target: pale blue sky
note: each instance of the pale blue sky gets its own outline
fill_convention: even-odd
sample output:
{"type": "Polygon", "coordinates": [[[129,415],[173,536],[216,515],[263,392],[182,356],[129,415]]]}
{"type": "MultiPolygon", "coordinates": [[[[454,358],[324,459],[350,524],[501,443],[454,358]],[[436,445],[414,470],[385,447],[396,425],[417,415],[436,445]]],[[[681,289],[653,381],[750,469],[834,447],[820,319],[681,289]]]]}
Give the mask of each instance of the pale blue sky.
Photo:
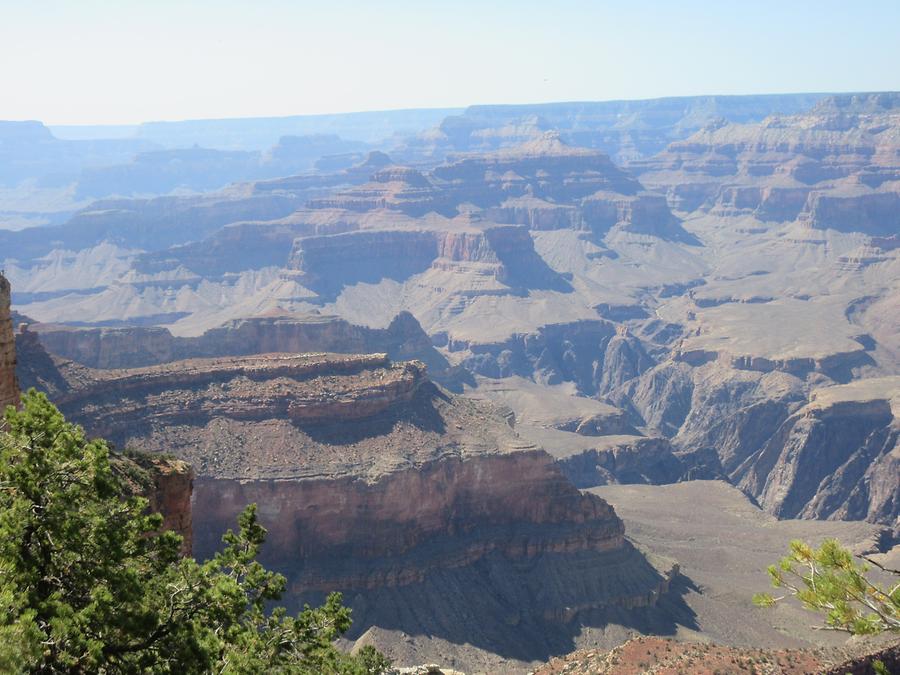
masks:
{"type": "Polygon", "coordinates": [[[408,2],[404,1],[204,0],[0,0],[0,119],[39,119],[51,124],[101,124],[194,118],[264,116],[418,107],[452,107],[473,104],[640,98],[677,95],[879,90],[900,89],[900,0],[630,1],[408,2]]]}

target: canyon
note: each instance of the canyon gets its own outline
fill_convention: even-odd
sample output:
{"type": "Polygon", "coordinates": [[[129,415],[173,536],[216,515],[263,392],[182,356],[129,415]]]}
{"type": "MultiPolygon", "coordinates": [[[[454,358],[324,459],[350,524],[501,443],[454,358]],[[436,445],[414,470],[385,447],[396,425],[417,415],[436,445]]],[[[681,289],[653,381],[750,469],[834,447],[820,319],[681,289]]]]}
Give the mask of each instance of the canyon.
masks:
{"type": "MultiPolygon", "coordinates": [[[[41,373],[34,372],[35,358],[23,359],[23,379],[55,384],[50,393],[67,418],[115,444],[150,457],[175,455],[161,464],[194,467],[193,492],[187,503],[170,480],[153,501],[177,530],[179,513],[192,524],[192,553],[202,559],[212,555],[245,506],[256,502],[268,536],[261,560],[289,578],[288,606],[320,601],[328,591],[342,590],[355,617],[352,639],[363,639],[402,657],[402,648],[371,633],[371,627],[428,634],[451,643],[472,644],[485,655],[492,645],[502,645],[508,659],[521,663],[541,660],[563,645],[577,646],[579,617],[636,609],[651,612],[678,572],[674,560],[647,557],[624,538],[624,525],[609,504],[572,486],[551,456],[516,433],[508,409],[455,395],[431,383],[421,362],[392,362],[385,354],[271,354],[191,360],[130,369],[92,369],[46,353],[41,373]],[[429,596],[445,595],[452,587],[456,599],[430,615],[402,610],[429,596]],[[467,627],[460,615],[477,609],[480,620],[467,627]],[[539,593],[550,578],[557,582],[539,593]]],[[[23,357],[42,348],[38,341],[23,357]]]]}
{"type": "MultiPolygon", "coordinates": [[[[256,500],[271,536],[264,560],[290,577],[292,603],[319,600],[328,589],[343,589],[357,621],[346,647],[374,644],[406,663],[441,662],[470,671],[515,672],[576,648],[615,647],[635,631],[750,646],[803,648],[829,641],[784,621],[776,632],[762,615],[737,613],[747,598],[725,591],[722,603],[702,594],[721,580],[678,546],[693,519],[709,523],[701,538],[716,552],[721,538],[757,540],[760,569],[777,558],[789,537],[837,536],[860,550],[887,552],[900,541],[900,95],[875,93],[471,108],[380,144],[322,157],[297,175],[266,176],[197,194],[104,199],[55,224],[0,234],[14,311],[7,324],[26,324],[15,337],[19,361],[0,361],[22,384],[47,391],[69,417],[119,446],[174,455],[193,468],[193,551],[208,556],[243,505],[256,500]],[[636,499],[660,503],[655,531],[636,499]],[[716,632],[741,618],[747,629],[716,632]]],[[[750,597],[766,580],[741,566],[733,581],[750,597]]],[[[164,503],[185,504],[184,487],[164,503]]]]}

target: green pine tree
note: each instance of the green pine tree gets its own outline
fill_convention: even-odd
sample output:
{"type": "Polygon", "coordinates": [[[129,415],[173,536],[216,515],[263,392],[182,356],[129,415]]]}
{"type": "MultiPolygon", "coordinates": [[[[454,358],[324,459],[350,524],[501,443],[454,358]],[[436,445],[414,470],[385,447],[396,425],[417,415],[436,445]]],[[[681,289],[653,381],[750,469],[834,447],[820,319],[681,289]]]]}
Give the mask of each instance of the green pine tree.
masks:
{"type": "Polygon", "coordinates": [[[332,594],[323,605],[290,617],[283,608],[268,609],[285,592],[285,577],[267,570],[256,560],[266,535],[252,505],[240,516],[238,531],[225,534],[223,550],[205,564],[178,556],[181,538],[173,532],[160,532],[161,516],[148,513],[148,500],[131,494],[110,459],[110,449],[104,441],[88,439],[81,428],[68,423],[42,393],[25,393],[20,412],[8,408],[0,441],[0,671],[28,673],[329,673],[359,675],[385,672],[390,663],[374,649],[364,649],[356,658],[338,651],[332,644],[351,624],[349,609],[342,606],[340,594],[332,594]]]}
{"type": "MultiPolygon", "coordinates": [[[[773,587],[785,590],[787,594],[777,597],[764,593],[754,595],[754,603],[760,606],[772,606],[789,595],[796,597],[805,608],[824,614],[824,628],[843,631],[856,635],[875,634],[887,631],[900,631],[900,582],[885,587],[869,579],[871,569],[867,564],[855,562],[853,554],[833,539],[828,539],[817,549],[799,540],[791,541],[789,554],[776,565],[769,566],[768,571],[773,587]]],[[[873,561],[869,561],[887,574],[898,575],[896,571],[885,569],[873,561]]]]}

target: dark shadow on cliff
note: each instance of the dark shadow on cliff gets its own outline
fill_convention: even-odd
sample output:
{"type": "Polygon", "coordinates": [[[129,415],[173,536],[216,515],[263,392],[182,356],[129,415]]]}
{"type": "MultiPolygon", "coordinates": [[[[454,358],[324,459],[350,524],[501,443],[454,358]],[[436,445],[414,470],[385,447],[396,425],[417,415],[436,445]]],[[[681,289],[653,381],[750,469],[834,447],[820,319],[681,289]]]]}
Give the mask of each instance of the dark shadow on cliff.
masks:
{"type": "Polygon", "coordinates": [[[409,403],[393,406],[388,411],[358,420],[343,420],[338,424],[324,424],[294,423],[308,436],[316,442],[328,445],[346,445],[387,435],[398,425],[409,424],[421,431],[443,434],[446,432],[446,424],[441,412],[441,407],[450,403],[450,397],[431,382],[424,382],[409,403]]]}
{"type": "MultiPolygon", "coordinates": [[[[344,599],[353,610],[354,623],[349,638],[356,639],[371,627],[401,631],[411,636],[436,637],[458,645],[469,645],[511,659],[523,661],[546,661],[553,656],[576,650],[578,637],[587,629],[603,629],[616,626],[647,634],[675,635],[679,626],[699,630],[694,611],[685,603],[685,595],[699,590],[689,578],[679,574],[672,580],[668,591],[658,598],[655,591],[665,578],[641,553],[629,545],[621,551],[602,552],[586,551],[568,554],[548,553],[529,559],[512,559],[494,552],[465,567],[431,569],[422,582],[401,587],[359,591],[344,589],[344,599]],[[577,611],[578,606],[602,605],[605,597],[607,606],[577,611]]],[[[318,597],[292,598],[292,603],[318,601],[318,597]]],[[[415,551],[408,556],[416,563],[415,551]]]]}

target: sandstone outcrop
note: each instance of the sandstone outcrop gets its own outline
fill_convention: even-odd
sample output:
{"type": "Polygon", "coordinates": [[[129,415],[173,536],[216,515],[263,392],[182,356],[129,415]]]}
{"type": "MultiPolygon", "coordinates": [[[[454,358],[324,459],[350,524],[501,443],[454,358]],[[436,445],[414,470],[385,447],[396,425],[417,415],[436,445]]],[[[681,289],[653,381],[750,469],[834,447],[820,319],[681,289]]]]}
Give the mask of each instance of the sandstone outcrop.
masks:
{"type": "Polygon", "coordinates": [[[0,273],[0,410],[4,410],[9,405],[17,405],[19,400],[19,386],[16,374],[16,348],[10,308],[11,288],[6,278],[0,273]]]}

